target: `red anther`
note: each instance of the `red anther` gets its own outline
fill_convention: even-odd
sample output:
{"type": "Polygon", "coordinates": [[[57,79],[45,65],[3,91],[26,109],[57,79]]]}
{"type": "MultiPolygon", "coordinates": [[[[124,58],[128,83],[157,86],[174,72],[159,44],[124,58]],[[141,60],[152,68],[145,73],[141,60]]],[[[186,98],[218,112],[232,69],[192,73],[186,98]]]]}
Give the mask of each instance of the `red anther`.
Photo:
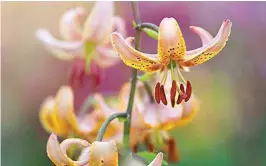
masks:
{"type": "Polygon", "coordinates": [[[181,92],[185,93],[184,85],[182,84],[181,83],[180,88],[181,92]]]}
{"type": "Polygon", "coordinates": [[[155,99],[158,104],[160,103],[160,84],[159,81],[156,85],[155,90],[155,99]]]}
{"type": "Polygon", "coordinates": [[[168,159],[169,163],[175,163],[180,162],[180,155],[178,150],[176,146],[176,143],[174,138],[170,138],[168,141],[168,150],[169,148],[168,155],[168,159]]]}
{"type": "Polygon", "coordinates": [[[178,98],[176,103],[177,105],[181,103],[183,99],[183,98],[179,93],[178,98]]]}
{"type": "Polygon", "coordinates": [[[172,85],[170,93],[170,98],[172,107],[176,106],[175,105],[175,99],[177,87],[176,82],[174,79],[172,82],[172,85]]]}
{"type": "Polygon", "coordinates": [[[185,99],[185,102],[187,102],[190,98],[192,94],[192,86],[190,82],[188,80],[187,82],[186,91],[186,95],[187,95],[185,99]]]}
{"type": "Polygon", "coordinates": [[[135,144],[132,148],[132,152],[137,153],[138,151],[138,144],[135,144]]]}
{"type": "Polygon", "coordinates": [[[144,140],[145,145],[146,145],[149,152],[154,152],[155,149],[152,143],[151,144],[148,136],[146,136],[144,140]]]}
{"type": "Polygon", "coordinates": [[[166,105],[167,105],[167,101],[164,89],[164,87],[165,86],[161,85],[160,90],[160,98],[163,104],[166,105]]]}

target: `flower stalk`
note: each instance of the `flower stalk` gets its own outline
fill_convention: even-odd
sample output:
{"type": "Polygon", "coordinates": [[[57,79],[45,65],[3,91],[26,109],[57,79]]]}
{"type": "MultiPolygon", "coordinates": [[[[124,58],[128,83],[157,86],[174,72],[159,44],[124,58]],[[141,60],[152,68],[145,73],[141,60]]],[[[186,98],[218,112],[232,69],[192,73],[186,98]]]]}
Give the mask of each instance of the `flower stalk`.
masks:
{"type": "MultiPolygon", "coordinates": [[[[132,111],[134,100],[135,92],[136,88],[137,76],[137,70],[132,68],[132,78],[131,83],[130,94],[127,109],[126,111],[128,119],[124,122],[124,128],[123,143],[125,148],[127,149],[129,148],[130,136],[131,118],[132,111]]],[[[134,17],[134,21],[137,23],[135,24],[140,24],[140,16],[137,2],[133,1],[135,2],[131,2],[134,17]]],[[[141,33],[141,31],[137,29],[136,28],[135,45],[135,49],[138,50],[140,49],[141,33]]]]}
{"type": "Polygon", "coordinates": [[[113,120],[117,118],[125,118],[127,117],[127,113],[116,113],[112,115],[107,118],[105,122],[104,122],[99,130],[96,140],[97,141],[102,141],[104,134],[108,126],[112,121],[113,120]]]}

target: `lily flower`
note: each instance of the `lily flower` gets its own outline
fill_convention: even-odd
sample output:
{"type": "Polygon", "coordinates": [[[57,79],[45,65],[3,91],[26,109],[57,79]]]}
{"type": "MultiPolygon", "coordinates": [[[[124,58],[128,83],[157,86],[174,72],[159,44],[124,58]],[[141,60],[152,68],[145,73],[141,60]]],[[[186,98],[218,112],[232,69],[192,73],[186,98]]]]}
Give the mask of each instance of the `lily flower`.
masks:
{"type": "Polygon", "coordinates": [[[190,99],[192,92],[192,87],[190,82],[185,80],[180,71],[180,69],[187,70],[191,67],[201,64],[212,58],[220,52],[224,47],[230,35],[232,23],[230,20],[224,20],[219,31],[215,37],[212,37],[212,35],[202,28],[192,26],[191,29],[199,35],[202,41],[203,45],[202,47],[192,50],[187,51],[185,41],[177,21],[173,18],[164,18],[160,24],[158,34],[158,54],[151,54],[143,53],[133,48],[130,43],[135,39],[131,37],[124,39],[122,34],[118,32],[111,33],[111,39],[113,47],[126,65],[146,72],[153,72],[160,71],[164,73],[161,81],[156,84],[155,89],[155,99],[158,104],[161,100],[164,105],[167,105],[167,99],[165,96],[164,86],[168,75],[168,70],[170,70],[172,79],[171,92],[170,90],[172,107],[174,107],[175,103],[180,104],[183,100],[186,102],[190,99]],[[178,91],[178,96],[177,100],[175,99],[176,95],[178,91]],[[179,83],[179,78],[184,83],[179,83]]]}
{"type": "MultiPolygon", "coordinates": [[[[191,98],[188,102],[184,102],[179,105],[175,105],[174,108],[169,105],[158,105],[151,97],[147,92],[147,90],[142,82],[138,82],[137,87],[135,92],[135,96],[133,110],[132,114],[133,114],[131,122],[132,122],[132,127],[131,131],[137,131],[141,129],[140,126],[143,127],[141,131],[142,135],[141,139],[137,140],[134,137],[130,138],[132,142],[132,146],[133,151],[137,151],[138,146],[141,142],[145,143],[149,151],[154,152],[156,147],[156,149],[162,149],[168,153],[168,158],[169,162],[174,162],[179,161],[179,154],[176,148],[176,141],[167,132],[173,129],[187,124],[194,118],[199,107],[199,102],[193,94],[191,98]],[[134,118],[134,114],[139,116],[135,117],[134,118]],[[137,126],[138,128],[134,127],[137,126]]],[[[130,84],[126,83],[123,87],[120,93],[119,98],[120,103],[124,105],[120,105],[123,110],[125,110],[127,105],[122,103],[127,103],[130,89],[130,84]]],[[[166,81],[166,92],[170,92],[171,79],[169,77],[166,81]]],[[[166,97],[170,97],[170,93],[165,93],[168,94],[166,97]]],[[[149,83],[153,81],[152,78],[149,83]]]]}
{"type": "Polygon", "coordinates": [[[91,144],[85,140],[73,138],[70,138],[65,140],[59,144],[57,137],[55,134],[51,134],[48,140],[47,145],[47,152],[48,156],[53,163],[57,166],[118,166],[118,154],[115,142],[113,141],[104,142],[100,142],[96,141],[91,144]],[[80,156],[78,161],[75,161],[68,157],[66,152],[69,147],[74,144],[77,144],[82,146],[85,147],[85,148],[80,156]]]}
{"type": "Polygon", "coordinates": [[[86,68],[86,73],[89,73],[91,69],[91,61],[101,68],[106,68],[114,65],[119,62],[119,58],[114,50],[113,50],[109,40],[109,34],[116,30],[125,36],[126,33],[125,28],[125,24],[124,20],[120,17],[114,15],[114,2],[108,1],[109,2],[97,1],[89,15],[86,13],[84,8],[80,7],[73,8],[66,11],[60,20],[59,25],[59,29],[62,39],[57,39],[47,30],[42,28],[37,30],[36,35],[39,40],[44,44],[51,53],[55,55],[56,58],[63,60],[72,61],[78,61],[72,70],[71,77],[77,73],[77,77],[82,77],[82,72],[81,67],[84,71],[86,68]],[[79,59],[83,60],[85,65],[80,65],[79,59]]]}
{"type": "MultiPolygon", "coordinates": [[[[44,102],[41,107],[41,110],[39,114],[41,123],[44,128],[50,133],[55,133],[59,136],[66,138],[74,134],[78,136],[87,140],[94,140],[96,137],[99,129],[104,121],[107,117],[107,113],[101,112],[104,109],[100,109],[96,105],[92,104],[93,110],[83,115],[77,116],[74,111],[74,97],[72,89],[68,86],[62,86],[57,93],[56,97],[49,96],[44,102]]],[[[118,133],[120,133],[121,127],[116,122],[112,122],[108,128],[107,132],[105,133],[105,137],[110,139],[118,133]]]]}
{"type": "MultiPolygon", "coordinates": [[[[132,108],[131,126],[130,133],[143,133],[137,137],[131,134],[130,141],[130,146],[133,152],[136,152],[139,144],[144,143],[146,144],[149,150],[153,152],[155,148],[162,149],[169,154],[168,158],[170,162],[179,161],[179,156],[175,144],[176,144],[174,139],[170,137],[167,131],[171,130],[179,126],[187,125],[195,116],[198,109],[199,104],[197,99],[192,94],[191,100],[184,102],[179,105],[177,105],[173,108],[169,105],[159,105],[153,100],[151,100],[151,97],[147,92],[143,83],[139,81],[136,88],[133,109],[132,108]]],[[[106,102],[102,96],[98,95],[96,99],[102,112],[107,112],[112,114],[116,112],[124,112],[126,109],[130,91],[130,83],[126,82],[122,87],[119,93],[117,103],[111,104],[106,103],[106,102]]],[[[170,92],[170,87],[171,81],[169,77],[166,82],[167,87],[166,92],[170,92]]],[[[115,140],[118,144],[122,141],[122,132],[121,135],[118,135],[115,140]]]]}

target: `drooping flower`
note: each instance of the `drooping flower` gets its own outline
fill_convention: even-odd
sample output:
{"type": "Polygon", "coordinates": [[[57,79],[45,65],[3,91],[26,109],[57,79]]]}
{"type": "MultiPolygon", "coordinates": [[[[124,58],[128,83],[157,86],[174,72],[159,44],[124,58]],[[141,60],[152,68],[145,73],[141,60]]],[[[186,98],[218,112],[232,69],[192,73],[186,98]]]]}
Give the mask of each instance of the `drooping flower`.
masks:
{"type": "MultiPolygon", "coordinates": [[[[132,148],[136,150],[138,146],[142,141],[146,144],[149,151],[153,152],[157,149],[161,149],[168,153],[168,162],[174,162],[179,161],[179,154],[176,148],[176,141],[169,135],[168,131],[180,126],[188,124],[194,118],[199,107],[199,102],[193,94],[191,98],[188,102],[183,102],[179,105],[175,105],[174,108],[169,105],[160,105],[155,102],[148,92],[145,86],[142,82],[138,82],[135,94],[134,104],[133,111],[137,111],[139,116],[135,120],[132,116],[132,126],[136,121],[138,125],[141,123],[137,121],[140,116],[143,120],[144,124],[141,125],[147,129],[142,131],[144,138],[139,141],[135,141],[132,148]]],[[[128,99],[130,87],[130,83],[126,83],[123,88],[123,92],[120,92],[120,96],[119,98],[121,103],[125,103],[128,99]]],[[[171,79],[167,78],[165,85],[165,92],[170,92],[171,79]]],[[[156,74],[148,83],[152,83],[154,81],[158,79],[159,75],[160,74],[156,74]]],[[[166,98],[170,97],[170,93],[166,93],[166,98]]],[[[122,106],[125,107],[126,105],[122,106]]]]}
{"type": "Polygon", "coordinates": [[[114,65],[119,62],[119,58],[114,50],[113,50],[109,40],[109,34],[116,30],[124,35],[126,34],[125,29],[125,23],[123,19],[117,16],[114,16],[114,5],[112,1],[105,2],[101,1],[97,1],[90,14],[88,15],[82,7],[78,7],[70,9],[64,13],[59,23],[59,30],[62,37],[62,40],[55,38],[48,30],[44,29],[39,29],[36,33],[37,38],[42,41],[49,51],[53,54],[59,59],[64,60],[72,60],[77,61],[72,69],[70,78],[76,73],[78,73],[76,77],[80,77],[86,68],[86,73],[89,73],[91,66],[92,61],[96,64],[101,68],[105,68],[114,65]],[[85,61],[84,64],[80,63],[80,60],[85,61]]]}
{"type": "Polygon", "coordinates": [[[190,82],[185,80],[180,71],[180,69],[184,70],[188,70],[189,68],[203,63],[215,56],[223,49],[230,35],[232,23],[228,20],[223,21],[220,29],[216,36],[213,39],[212,35],[205,30],[199,27],[192,26],[191,29],[199,35],[204,46],[193,50],[187,51],[185,42],[181,31],[177,22],[174,18],[164,18],[160,23],[158,35],[158,54],[147,54],[134,49],[131,44],[134,38],[131,37],[124,39],[122,34],[115,32],[111,34],[111,39],[113,47],[126,65],[147,72],[151,72],[160,71],[164,73],[161,81],[156,84],[155,89],[155,98],[157,103],[161,102],[166,105],[168,104],[165,94],[164,86],[168,75],[168,68],[171,71],[172,83],[170,94],[172,107],[174,107],[175,103],[180,104],[183,100],[186,102],[190,99],[192,92],[192,87],[190,82]],[[179,93],[177,100],[175,99],[177,91],[179,93]],[[181,79],[183,83],[179,83],[178,79],[181,79]]]}
{"type": "MultiPolygon", "coordinates": [[[[55,97],[49,96],[44,102],[41,107],[40,116],[40,120],[42,125],[47,131],[51,133],[55,133],[59,136],[66,138],[74,134],[78,136],[87,140],[94,140],[96,137],[99,129],[104,121],[109,115],[105,112],[100,111],[107,111],[103,109],[99,109],[99,107],[93,104],[91,106],[93,110],[89,112],[81,114],[80,116],[77,116],[74,111],[74,99],[73,92],[71,88],[67,86],[62,86],[55,97]]],[[[119,123],[115,121],[110,124],[106,133],[105,132],[105,137],[111,139],[112,137],[117,135],[117,133],[121,133],[121,126],[116,123],[119,123]]]]}
{"type": "MultiPolygon", "coordinates": [[[[153,152],[155,149],[162,149],[166,152],[168,152],[168,158],[170,162],[178,161],[179,157],[175,144],[176,144],[175,140],[169,135],[167,131],[186,124],[190,122],[194,117],[198,109],[198,102],[196,98],[192,94],[192,99],[177,106],[176,104],[174,108],[168,105],[160,105],[156,104],[154,100],[147,92],[143,83],[139,81],[137,84],[134,101],[131,120],[131,126],[130,133],[142,133],[137,137],[133,134],[131,134],[130,139],[130,146],[132,151],[136,152],[139,144],[144,143],[146,144],[149,150],[153,152]]],[[[126,109],[130,91],[130,83],[125,83],[122,87],[118,96],[118,100],[116,104],[111,105],[105,102],[104,98],[99,96],[97,98],[98,103],[100,109],[108,110],[110,111],[101,111],[104,112],[124,112],[126,109]]],[[[167,78],[166,85],[172,84],[171,83],[171,79],[167,78]]],[[[118,136],[116,141],[119,143],[122,139],[122,134],[121,137],[118,136]]],[[[170,86],[166,86],[166,91],[166,92],[170,92],[170,86]]]]}
{"type": "Polygon", "coordinates": [[[47,155],[56,166],[118,166],[118,154],[115,142],[113,141],[104,142],[100,142],[96,141],[91,144],[85,140],[73,138],[70,138],[65,140],[59,144],[59,143],[55,134],[51,134],[48,140],[47,145],[47,155]],[[74,144],[77,144],[82,146],[85,147],[85,148],[80,156],[78,161],[74,161],[69,157],[68,156],[66,152],[69,147],[74,144]]]}

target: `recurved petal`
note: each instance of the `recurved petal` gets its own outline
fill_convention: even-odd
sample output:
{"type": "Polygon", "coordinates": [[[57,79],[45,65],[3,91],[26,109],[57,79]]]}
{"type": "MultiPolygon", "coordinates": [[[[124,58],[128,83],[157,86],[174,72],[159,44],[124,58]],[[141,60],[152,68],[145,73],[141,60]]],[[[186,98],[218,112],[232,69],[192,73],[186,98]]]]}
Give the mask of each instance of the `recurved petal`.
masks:
{"type": "Polygon", "coordinates": [[[161,152],[159,153],[158,153],[154,160],[147,166],[161,166],[163,161],[163,153],[161,152]]]}
{"type": "Polygon", "coordinates": [[[113,27],[113,21],[114,5],[112,1],[97,1],[91,12],[89,16],[85,22],[84,26],[83,37],[84,40],[91,40],[97,43],[101,43],[104,42],[109,39],[108,36],[112,31],[113,27]]]}
{"type": "Polygon", "coordinates": [[[60,21],[59,26],[60,32],[63,38],[67,40],[81,40],[82,38],[81,22],[84,18],[86,14],[84,8],[80,7],[76,7],[68,10],[65,12],[60,21]]]}
{"type": "Polygon", "coordinates": [[[194,26],[190,26],[190,29],[197,34],[198,34],[201,39],[203,45],[205,45],[212,41],[213,40],[213,36],[207,31],[204,29],[200,27],[194,26]]]}
{"type": "Polygon", "coordinates": [[[96,50],[98,54],[94,58],[94,59],[99,66],[103,68],[107,68],[112,66],[118,63],[119,61],[120,63],[120,58],[117,54],[113,49],[108,47],[98,46],[97,48],[96,46],[96,50]]]}
{"type": "Polygon", "coordinates": [[[36,33],[37,38],[41,41],[43,42],[43,43],[51,53],[53,53],[58,59],[67,60],[72,60],[77,57],[82,55],[82,50],[83,42],[79,41],[72,41],[74,42],[66,41],[62,41],[58,40],[51,35],[46,29],[39,29],[36,33]]]}
{"type": "Polygon", "coordinates": [[[114,30],[112,31],[116,31],[120,33],[121,34],[123,35],[121,36],[126,36],[126,25],[124,19],[122,19],[122,18],[118,16],[114,16],[113,19],[113,26],[114,30]]]}
{"type": "Polygon", "coordinates": [[[186,55],[183,59],[182,66],[190,67],[193,66],[200,64],[201,64],[212,58],[220,52],[224,47],[230,35],[232,23],[230,20],[224,20],[221,27],[215,38],[212,39],[209,43],[204,45],[201,47],[200,48],[189,51],[187,51],[186,55]]]}
{"type": "Polygon", "coordinates": [[[45,130],[51,133],[54,132],[58,133],[58,125],[57,127],[55,116],[54,117],[55,111],[55,101],[53,97],[48,97],[43,103],[40,110],[39,115],[40,121],[45,130]]]}
{"type": "Polygon", "coordinates": [[[176,61],[182,60],[180,59],[183,58],[185,54],[186,48],[185,42],[181,31],[179,26],[177,22],[174,18],[164,18],[161,22],[159,27],[158,42],[158,53],[161,63],[166,65],[167,64],[169,63],[170,59],[171,58],[176,61]]]}
{"type": "Polygon", "coordinates": [[[131,67],[147,72],[152,72],[157,70],[161,68],[161,64],[159,62],[156,54],[146,54],[136,50],[124,39],[120,33],[115,32],[111,34],[111,40],[113,47],[116,52],[121,58],[125,64],[131,67]]]}
{"type": "Polygon", "coordinates": [[[91,144],[90,152],[89,153],[89,165],[98,166],[118,166],[118,154],[115,142],[114,141],[104,142],[100,142],[96,141],[91,144]]]}
{"type": "Polygon", "coordinates": [[[66,123],[66,125],[68,128],[72,128],[75,130],[79,129],[78,128],[78,126],[75,113],[74,112],[74,96],[71,87],[67,86],[62,86],[59,90],[55,98],[58,112],[58,119],[59,119],[66,123]]]}
{"type": "Polygon", "coordinates": [[[51,134],[48,140],[47,145],[47,155],[56,166],[81,166],[87,163],[88,162],[88,158],[78,161],[74,161],[70,158],[68,157],[66,153],[66,149],[72,144],[78,144],[82,146],[86,147],[90,145],[87,141],[79,139],[73,139],[75,138],[64,140],[60,145],[55,134],[51,134]]]}

